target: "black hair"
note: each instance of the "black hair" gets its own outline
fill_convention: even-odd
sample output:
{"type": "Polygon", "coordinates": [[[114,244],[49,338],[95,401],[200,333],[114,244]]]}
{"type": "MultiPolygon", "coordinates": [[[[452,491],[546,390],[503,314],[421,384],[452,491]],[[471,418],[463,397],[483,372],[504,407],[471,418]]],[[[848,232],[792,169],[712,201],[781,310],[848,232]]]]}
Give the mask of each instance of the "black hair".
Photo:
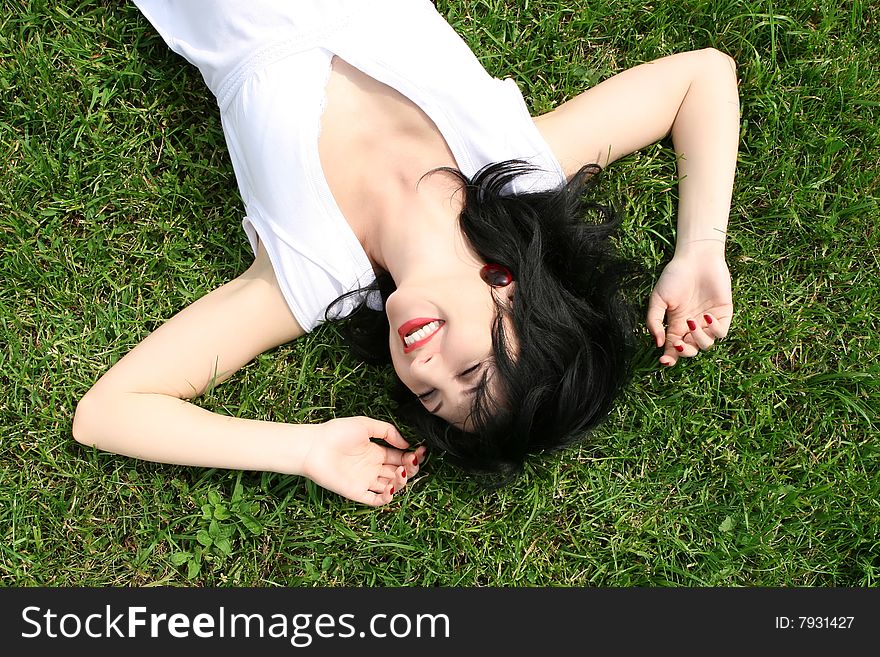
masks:
{"type": "MultiPolygon", "coordinates": [[[[517,477],[529,454],[556,451],[582,439],[606,417],[630,374],[634,343],[634,312],[619,292],[632,265],[618,255],[611,239],[621,219],[609,206],[590,200],[602,169],[597,165],[584,166],[567,184],[552,190],[511,194],[506,191],[516,178],[534,172],[532,165],[514,159],[484,167],[471,180],[455,169],[440,169],[460,178],[465,197],[459,225],[471,247],[485,262],[503,265],[512,272],[515,284],[512,302],[506,305],[496,298],[497,315],[492,328],[493,360],[475,395],[466,431],[428,412],[414,394],[399,383],[394,396],[403,419],[413,425],[430,449],[443,451],[450,460],[467,471],[485,474],[484,483],[499,486],[517,477]],[[505,335],[505,316],[515,335],[505,335]],[[489,394],[488,376],[492,377],[493,394],[489,394]]],[[[390,362],[387,315],[360,306],[348,319],[342,332],[355,355],[369,362],[390,362]]],[[[380,274],[372,287],[385,299],[395,288],[388,274],[380,274]]]]}

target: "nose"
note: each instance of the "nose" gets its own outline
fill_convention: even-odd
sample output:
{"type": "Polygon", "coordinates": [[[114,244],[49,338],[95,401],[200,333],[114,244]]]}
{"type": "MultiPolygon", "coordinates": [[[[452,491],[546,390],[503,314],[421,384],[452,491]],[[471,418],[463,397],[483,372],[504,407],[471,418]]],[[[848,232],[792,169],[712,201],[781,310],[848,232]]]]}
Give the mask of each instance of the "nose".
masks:
{"type": "Polygon", "coordinates": [[[422,381],[429,384],[434,385],[437,378],[439,363],[441,359],[436,353],[428,353],[419,356],[412,361],[410,368],[413,375],[417,377],[422,381]]]}

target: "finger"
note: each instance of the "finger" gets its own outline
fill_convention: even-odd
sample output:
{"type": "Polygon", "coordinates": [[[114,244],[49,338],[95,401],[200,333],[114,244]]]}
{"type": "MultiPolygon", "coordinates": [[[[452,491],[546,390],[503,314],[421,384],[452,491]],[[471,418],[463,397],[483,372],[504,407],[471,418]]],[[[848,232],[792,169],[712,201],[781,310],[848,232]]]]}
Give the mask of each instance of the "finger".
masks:
{"type": "Polygon", "coordinates": [[[375,507],[381,506],[390,502],[393,498],[393,494],[386,489],[384,492],[378,493],[371,491],[367,491],[357,500],[367,505],[375,507]]]}
{"type": "Polygon", "coordinates": [[[411,478],[416,475],[419,470],[419,465],[424,461],[426,453],[426,448],[422,446],[413,451],[405,454],[402,459],[402,465],[406,468],[407,476],[411,478]]]}
{"type": "Polygon", "coordinates": [[[691,357],[699,353],[699,349],[685,338],[679,338],[667,342],[666,351],[660,362],[669,361],[670,365],[675,365],[680,358],[691,357]]]}
{"type": "Polygon", "coordinates": [[[660,359],[661,364],[670,367],[676,365],[679,359],[685,356],[686,345],[679,340],[677,341],[667,341],[665,352],[660,359]]]}
{"type": "Polygon", "coordinates": [[[388,493],[390,486],[387,480],[383,483],[379,477],[369,488],[361,493],[357,498],[353,498],[362,503],[372,506],[380,506],[387,503],[391,497],[388,493]]]}
{"type": "Polygon", "coordinates": [[[400,466],[384,463],[380,468],[378,476],[387,480],[388,481],[394,480],[397,476],[400,468],[400,466]]]}
{"type": "Polygon", "coordinates": [[[391,501],[396,491],[400,490],[400,486],[396,486],[394,482],[385,480],[381,477],[378,477],[375,483],[366,494],[368,496],[372,494],[376,496],[377,504],[386,504],[391,501]]]}
{"type": "Polygon", "coordinates": [[[663,365],[669,367],[674,366],[683,355],[685,348],[684,343],[685,333],[688,327],[682,326],[683,330],[668,330],[665,339],[665,347],[664,352],[658,361],[663,365]]]}
{"type": "Polygon", "coordinates": [[[701,350],[694,344],[685,340],[675,344],[675,348],[679,355],[679,357],[689,358],[697,355],[701,350]],[[682,350],[678,350],[680,346],[682,350]]]}
{"type": "Polygon", "coordinates": [[[409,444],[392,424],[364,416],[360,416],[358,419],[367,429],[371,437],[381,439],[391,445],[400,449],[409,449],[409,444]]]}
{"type": "Polygon", "coordinates": [[[383,462],[387,465],[396,466],[404,466],[407,468],[408,476],[412,476],[415,472],[420,464],[426,459],[427,449],[425,446],[421,446],[413,451],[404,451],[393,448],[385,447],[383,462]]]}
{"type": "Polygon", "coordinates": [[[407,483],[408,479],[408,475],[405,467],[401,466],[396,469],[395,476],[392,481],[396,490],[401,490],[407,483]]]}
{"type": "Polygon", "coordinates": [[[394,482],[394,475],[392,469],[392,477],[378,476],[369,489],[370,491],[379,494],[384,493],[394,482]]]}
{"type": "Polygon", "coordinates": [[[395,467],[403,465],[409,453],[395,448],[384,447],[384,456],[383,461],[385,465],[395,467]]]}
{"type": "Polygon", "coordinates": [[[366,491],[357,501],[367,505],[375,507],[381,505],[385,503],[381,495],[371,491],[366,491]]]}
{"type": "MultiPolygon", "coordinates": [[[[694,324],[695,328],[690,331],[689,335],[697,347],[701,350],[710,350],[714,344],[714,337],[708,334],[701,326],[694,324]]],[[[691,325],[692,319],[689,323],[689,327],[691,325]]]]}
{"type": "MultiPolygon", "coordinates": [[[[668,367],[671,367],[675,365],[681,355],[680,351],[674,347],[680,340],[680,336],[676,336],[673,340],[668,335],[665,344],[664,354],[659,359],[661,364],[668,367]]],[[[681,349],[683,352],[683,347],[681,349]]]]}
{"type": "Polygon", "coordinates": [[[703,315],[703,319],[706,324],[706,331],[717,339],[721,339],[727,336],[731,319],[729,316],[719,318],[709,313],[703,315]]]}
{"type": "Polygon", "coordinates": [[[662,347],[666,341],[666,337],[663,322],[667,309],[667,306],[659,296],[652,295],[649,302],[646,320],[647,328],[655,340],[657,347],[662,347]]]}

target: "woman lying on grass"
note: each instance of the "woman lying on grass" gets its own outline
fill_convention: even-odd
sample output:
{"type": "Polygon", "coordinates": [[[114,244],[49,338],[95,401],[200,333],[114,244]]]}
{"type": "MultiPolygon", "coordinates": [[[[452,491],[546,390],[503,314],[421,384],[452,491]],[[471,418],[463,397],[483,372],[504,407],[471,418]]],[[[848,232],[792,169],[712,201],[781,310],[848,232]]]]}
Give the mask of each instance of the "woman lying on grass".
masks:
{"type": "Polygon", "coordinates": [[[515,83],[492,78],[428,0],[214,3],[201,1],[141,0],[136,3],[172,49],[197,66],[216,98],[246,215],[243,224],[256,258],[246,272],[181,311],[113,366],[78,403],[73,430],[77,441],[109,451],[159,462],[297,474],[360,503],[383,505],[413,477],[430,446],[469,470],[508,479],[518,472],[528,454],[559,449],[581,438],[606,416],[627,376],[634,333],[632,316],[618,294],[624,266],[609,242],[616,221],[604,207],[585,200],[600,168],[671,133],[679,160],[680,196],[676,248],[648,303],[647,324],[668,367],[707,348],[727,333],[732,314],[731,287],[723,249],[738,147],[739,111],[734,61],[713,49],[676,54],[623,72],[538,117],[531,117],[515,83]],[[293,425],[217,415],[187,402],[261,353],[302,336],[323,321],[352,316],[350,333],[361,353],[390,361],[407,393],[400,408],[426,443],[414,450],[392,424],[365,417],[342,418],[315,425],[293,425]]]}

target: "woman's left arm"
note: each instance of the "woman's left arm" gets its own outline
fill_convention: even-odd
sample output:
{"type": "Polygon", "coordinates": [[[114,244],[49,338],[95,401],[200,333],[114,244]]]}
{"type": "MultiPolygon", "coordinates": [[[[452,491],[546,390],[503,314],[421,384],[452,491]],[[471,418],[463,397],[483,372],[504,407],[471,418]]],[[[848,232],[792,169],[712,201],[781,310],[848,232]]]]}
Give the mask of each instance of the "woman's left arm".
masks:
{"type": "Polygon", "coordinates": [[[666,347],[659,362],[672,366],[680,356],[692,356],[726,334],[733,314],[729,273],[723,256],[739,140],[739,101],[734,60],[712,48],[673,55],[628,69],[534,120],[569,177],[585,164],[596,163],[603,167],[670,134],[676,151],[680,193],[675,254],[661,276],[648,304],[647,324],[659,347],[666,347]]]}

